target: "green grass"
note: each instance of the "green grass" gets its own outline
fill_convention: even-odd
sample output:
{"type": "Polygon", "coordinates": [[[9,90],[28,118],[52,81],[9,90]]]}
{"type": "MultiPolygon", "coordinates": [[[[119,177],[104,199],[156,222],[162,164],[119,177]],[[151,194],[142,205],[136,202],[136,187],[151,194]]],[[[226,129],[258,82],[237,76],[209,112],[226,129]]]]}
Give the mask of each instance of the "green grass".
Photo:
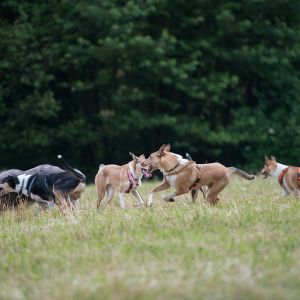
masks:
{"type": "MultiPolygon", "coordinates": [[[[298,299],[300,291],[300,209],[299,202],[292,198],[280,199],[278,186],[270,180],[263,181],[259,179],[252,182],[234,179],[222,194],[222,201],[214,208],[205,203],[200,195],[196,204],[192,204],[189,196],[180,198],[174,203],[164,203],[159,199],[164,192],[157,194],[155,206],[151,208],[133,208],[134,198],[127,194],[126,203],[129,209],[123,210],[119,208],[117,198],[104,210],[99,211],[95,209],[96,198],[94,186],[88,187],[82,198],[81,209],[78,213],[70,213],[63,215],[58,211],[38,214],[35,209],[18,212],[7,212],[0,215],[0,299],[201,299],[298,299]]],[[[156,182],[144,183],[140,191],[144,198],[156,182]]]]}

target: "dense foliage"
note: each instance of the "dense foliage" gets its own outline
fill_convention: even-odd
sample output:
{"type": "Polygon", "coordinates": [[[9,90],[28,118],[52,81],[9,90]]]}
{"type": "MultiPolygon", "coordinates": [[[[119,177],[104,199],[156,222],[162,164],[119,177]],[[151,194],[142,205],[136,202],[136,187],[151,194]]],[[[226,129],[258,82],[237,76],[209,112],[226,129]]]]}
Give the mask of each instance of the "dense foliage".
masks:
{"type": "Polygon", "coordinates": [[[182,153],[189,151],[198,162],[217,160],[226,164],[243,166],[256,171],[261,166],[264,154],[272,154],[285,163],[300,164],[298,153],[300,146],[298,119],[300,111],[300,1],[272,0],[219,1],[211,0],[141,0],[127,1],[115,0],[55,1],[3,0],[0,4],[0,79],[0,112],[1,122],[0,165],[2,169],[13,167],[26,168],[42,162],[55,162],[56,153],[62,153],[72,164],[93,175],[101,162],[125,162],[129,160],[128,151],[147,154],[166,141],[172,143],[175,152],[182,153]]]}

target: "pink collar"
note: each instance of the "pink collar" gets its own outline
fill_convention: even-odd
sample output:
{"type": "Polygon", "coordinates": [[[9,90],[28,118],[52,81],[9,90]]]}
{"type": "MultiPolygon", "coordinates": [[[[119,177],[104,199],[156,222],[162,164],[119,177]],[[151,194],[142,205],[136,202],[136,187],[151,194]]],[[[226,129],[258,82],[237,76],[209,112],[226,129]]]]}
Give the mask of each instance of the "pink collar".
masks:
{"type": "Polygon", "coordinates": [[[129,193],[134,185],[137,186],[139,186],[139,180],[133,176],[134,175],[130,172],[129,167],[127,173],[127,174],[129,182],[130,182],[130,184],[129,189],[125,192],[128,193],[129,193]]]}

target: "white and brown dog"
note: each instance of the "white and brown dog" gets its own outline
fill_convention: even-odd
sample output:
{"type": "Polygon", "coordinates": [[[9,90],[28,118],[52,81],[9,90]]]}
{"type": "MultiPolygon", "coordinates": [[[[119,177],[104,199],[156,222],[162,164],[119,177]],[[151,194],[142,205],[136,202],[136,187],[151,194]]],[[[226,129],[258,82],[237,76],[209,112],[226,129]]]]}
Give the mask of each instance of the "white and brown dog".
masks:
{"type": "Polygon", "coordinates": [[[174,197],[182,195],[194,189],[198,189],[203,186],[208,186],[207,201],[211,204],[216,204],[219,200],[218,194],[229,184],[229,177],[234,173],[248,180],[253,180],[256,176],[247,174],[243,171],[233,167],[226,167],[219,163],[197,164],[193,161],[190,161],[177,154],[170,152],[170,145],[163,144],[158,151],[152,153],[142,164],[147,170],[150,173],[156,169],[158,169],[163,173],[164,177],[163,182],[158,186],[152,190],[149,196],[147,204],[150,206],[154,203],[154,195],[158,192],[172,187],[176,191],[163,196],[163,200],[171,202],[174,202],[174,197]]]}
{"type": "Polygon", "coordinates": [[[131,153],[130,154],[133,160],[126,164],[121,166],[117,165],[100,165],[99,170],[95,178],[95,182],[98,200],[97,203],[97,208],[100,209],[100,204],[106,193],[106,203],[108,204],[113,197],[115,191],[119,192],[119,200],[121,208],[125,208],[124,193],[132,193],[137,200],[136,206],[143,205],[144,202],[141,196],[137,190],[138,187],[141,186],[141,180],[143,176],[150,177],[151,175],[146,169],[142,167],[142,163],[146,160],[144,154],[138,157],[131,153]]]}
{"type": "Polygon", "coordinates": [[[275,179],[279,183],[282,188],[282,192],[281,196],[284,197],[290,195],[299,198],[300,192],[300,167],[289,166],[277,162],[274,156],[269,157],[265,156],[265,164],[261,172],[264,179],[270,176],[275,179]]]}

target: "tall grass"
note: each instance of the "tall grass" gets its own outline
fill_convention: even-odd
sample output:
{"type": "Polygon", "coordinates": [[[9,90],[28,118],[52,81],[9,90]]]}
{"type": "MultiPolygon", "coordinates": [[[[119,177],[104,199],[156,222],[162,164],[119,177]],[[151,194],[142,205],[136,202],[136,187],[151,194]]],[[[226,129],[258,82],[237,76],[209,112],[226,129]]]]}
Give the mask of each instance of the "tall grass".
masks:
{"type": "MultiPolygon", "coordinates": [[[[160,197],[164,192],[157,195],[155,206],[151,208],[133,208],[134,200],[129,194],[126,198],[127,210],[120,209],[116,198],[105,210],[96,211],[96,198],[94,186],[88,187],[82,198],[81,207],[79,212],[62,215],[59,210],[38,214],[35,208],[16,212],[4,212],[0,216],[0,299],[198,299],[298,299],[300,290],[300,209],[298,200],[289,197],[284,199],[279,198],[279,187],[270,181],[257,180],[253,182],[235,179],[222,194],[222,201],[215,207],[210,206],[199,196],[196,204],[191,203],[190,196],[181,197],[174,203],[163,203],[160,197]]],[[[144,198],[155,183],[151,182],[144,184],[140,191],[144,198]]]]}

